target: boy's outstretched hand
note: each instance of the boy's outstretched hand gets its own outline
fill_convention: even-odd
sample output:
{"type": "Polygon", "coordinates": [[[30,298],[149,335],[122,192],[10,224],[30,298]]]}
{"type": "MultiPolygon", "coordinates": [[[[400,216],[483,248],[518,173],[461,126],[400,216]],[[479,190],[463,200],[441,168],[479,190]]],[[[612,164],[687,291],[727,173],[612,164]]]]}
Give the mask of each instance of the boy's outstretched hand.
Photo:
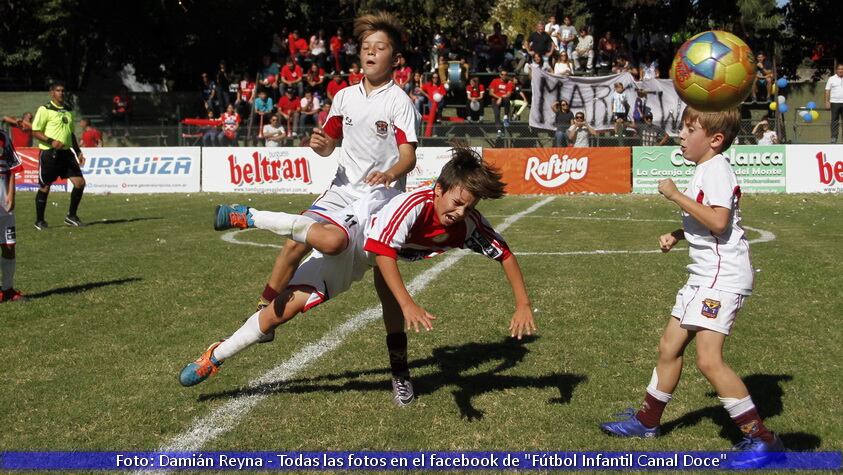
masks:
{"type": "Polygon", "coordinates": [[[658,189],[659,193],[669,200],[673,200],[675,196],[679,191],[672,179],[668,178],[659,180],[658,185],[658,189]]]}
{"type": "Polygon", "coordinates": [[[429,331],[432,329],[432,321],[437,318],[416,304],[412,302],[401,308],[404,315],[406,329],[413,329],[417,332],[419,332],[419,325],[429,331]]]}
{"type": "Polygon", "coordinates": [[[511,336],[520,340],[524,334],[531,335],[536,331],[536,326],[534,322],[532,310],[529,306],[518,306],[513,315],[509,328],[511,336]]]}

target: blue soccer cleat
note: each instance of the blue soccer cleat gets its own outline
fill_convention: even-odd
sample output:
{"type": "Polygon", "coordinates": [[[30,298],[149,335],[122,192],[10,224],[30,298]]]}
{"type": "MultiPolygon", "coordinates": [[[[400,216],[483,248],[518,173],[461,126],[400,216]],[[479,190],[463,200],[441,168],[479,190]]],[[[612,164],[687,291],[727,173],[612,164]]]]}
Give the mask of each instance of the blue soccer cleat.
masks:
{"type": "Polygon", "coordinates": [[[617,421],[601,423],[599,427],[606,433],[613,436],[629,438],[652,438],[660,436],[660,430],[659,426],[652,428],[647,427],[637,419],[635,409],[631,408],[622,413],[616,414],[616,417],[621,419],[617,421]]]}
{"type": "Polygon", "coordinates": [[[740,452],[731,456],[727,468],[736,469],[756,469],[761,468],[771,463],[776,462],[784,461],[786,457],[785,452],[785,448],[781,440],[778,436],[774,436],[774,440],[768,443],[759,438],[747,437],[733,447],[733,450],[740,452]]]}
{"type": "Polygon", "coordinates": [[[233,228],[244,229],[255,227],[253,219],[248,207],[244,205],[218,205],[215,210],[214,229],[219,231],[233,228]]]}
{"type": "Polygon", "coordinates": [[[213,344],[195,361],[190,363],[183,368],[180,373],[179,378],[180,383],[185,387],[189,387],[200,383],[218,372],[219,368],[223,362],[218,360],[213,356],[213,352],[217,346],[225,340],[222,340],[213,344]]]}

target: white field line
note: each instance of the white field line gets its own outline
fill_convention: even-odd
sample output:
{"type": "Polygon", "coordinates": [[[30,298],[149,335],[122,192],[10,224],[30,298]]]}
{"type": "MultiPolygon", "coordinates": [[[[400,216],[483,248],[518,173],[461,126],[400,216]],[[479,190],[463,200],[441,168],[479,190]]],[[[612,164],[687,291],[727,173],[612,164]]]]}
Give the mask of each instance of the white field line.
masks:
{"type": "MultiPolygon", "coordinates": [[[[194,421],[188,429],[165,443],[158,451],[164,452],[189,451],[199,450],[206,444],[237,426],[246,414],[270,395],[265,393],[258,393],[234,397],[208,414],[194,421]]],[[[379,305],[362,311],[327,333],[320,340],[306,346],[288,359],[249,383],[252,388],[286,381],[327,353],[335,349],[351,334],[381,317],[381,309],[379,305]]],[[[451,253],[437,264],[412,280],[408,286],[409,293],[415,294],[423,289],[440,274],[451,267],[470,252],[467,251],[451,253]]],[[[502,232],[517,221],[553,200],[553,197],[549,197],[524,210],[508,217],[495,229],[502,232]]],[[[169,473],[166,471],[159,471],[155,473],[169,473]]]]}

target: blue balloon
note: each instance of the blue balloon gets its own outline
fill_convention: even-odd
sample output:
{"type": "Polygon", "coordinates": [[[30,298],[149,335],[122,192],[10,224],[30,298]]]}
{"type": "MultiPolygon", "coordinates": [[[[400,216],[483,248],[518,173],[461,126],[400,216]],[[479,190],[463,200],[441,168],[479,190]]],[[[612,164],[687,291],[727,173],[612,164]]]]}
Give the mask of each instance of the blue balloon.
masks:
{"type": "Polygon", "coordinates": [[[789,108],[787,104],[785,103],[781,103],[778,107],[779,112],[781,113],[785,113],[787,112],[789,108]]]}
{"type": "Polygon", "coordinates": [[[782,77],[778,79],[776,83],[780,90],[788,86],[788,80],[784,77],[782,77]]]}
{"type": "Polygon", "coordinates": [[[807,112],[802,114],[802,117],[805,122],[809,122],[809,123],[813,121],[813,117],[808,113],[807,112]]]}
{"type": "Polygon", "coordinates": [[[816,108],[816,103],[813,101],[811,101],[806,104],[807,109],[812,110],[816,108]]]}

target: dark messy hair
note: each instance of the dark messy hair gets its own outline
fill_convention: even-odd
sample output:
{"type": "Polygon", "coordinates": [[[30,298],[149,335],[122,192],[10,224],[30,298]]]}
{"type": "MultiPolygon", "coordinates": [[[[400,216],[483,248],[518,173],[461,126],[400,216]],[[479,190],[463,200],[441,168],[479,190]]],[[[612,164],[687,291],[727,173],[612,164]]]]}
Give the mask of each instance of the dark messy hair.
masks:
{"type": "Polygon", "coordinates": [[[454,144],[451,153],[451,160],[444,165],[437,181],[443,193],[457,186],[461,187],[479,199],[498,199],[505,195],[505,183],[501,181],[502,175],[497,169],[483,162],[482,157],[474,150],[462,144],[454,144]]]}
{"type": "Polygon", "coordinates": [[[378,12],[376,13],[363,15],[355,19],[354,24],[354,35],[362,45],[364,39],[373,33],[380,31],[385,33],[392,44],[393,54],[398,54],[404,52],[404,39],[406,35],[404,28],[398,19],[392,14],[385,12],[378,12]]]}

